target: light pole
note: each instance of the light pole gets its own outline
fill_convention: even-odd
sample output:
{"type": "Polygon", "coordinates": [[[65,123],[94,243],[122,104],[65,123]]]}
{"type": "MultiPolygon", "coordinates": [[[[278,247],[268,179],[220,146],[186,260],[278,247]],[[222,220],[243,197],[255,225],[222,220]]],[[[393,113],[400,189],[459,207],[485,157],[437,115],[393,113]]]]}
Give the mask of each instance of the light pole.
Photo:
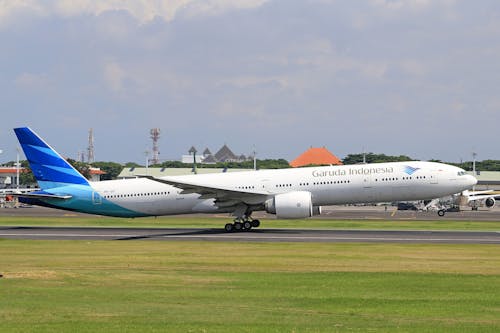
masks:
{"type": "Polygon", "coordinates": [[[253,164],[254,170],[257,170],[256,155],[256,148],[254,144],[253,155],[253,164]]]}
{"type": "Polygon", "coordinates": [[[473,173],[475,177],[476,173],[476,159],[477,153],[473,152],[472,154],[473,158],[473,164],[472,169],[473,167],[473,173]]]}
{"type": "Polygon", "coordinates": [[[19,184],[20,168],[19,157],[20,151],[19,147],[17,148],[16,149],[17,152],[16,157],[16,187],[18,191],[19,189],[19,184]]]}
{"type": "Polygon", "coordinates": [[[150,175],[149,174],[148,170],[149,172],[148,166],[149,168],[149,150],[147,150],[144,152],[146,159],[146,175],[150,175]]]}
{"type": "Polygon", "coordinates": [[[193,173],[196,174],[197,174],[196,157],[196,153],[197,151],[195,147],[193,145],[188,152],[189,154],[193,154],[193,173]]]}
{"type": "MultiPolygon", "coordinates": [[[[472,153],[473,159],[473,176],[476,177],[476,159],[477,153],[475,152],[472,153]]],[[[472,190],[475,191],[475,186],[474,187],[473,185],[472,190]]]]}

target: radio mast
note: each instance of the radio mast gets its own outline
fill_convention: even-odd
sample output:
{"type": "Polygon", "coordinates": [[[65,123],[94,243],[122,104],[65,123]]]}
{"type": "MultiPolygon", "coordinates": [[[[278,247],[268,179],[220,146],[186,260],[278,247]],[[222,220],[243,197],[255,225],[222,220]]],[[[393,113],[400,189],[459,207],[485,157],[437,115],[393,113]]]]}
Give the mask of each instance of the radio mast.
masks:
{"type": "Polygon", "coordinates": [[[158,128],[154,128],[150,130],[151,138],[153,140],[153,144],[151,164],[159,164],[159,153],[160,155],[158,143],[160,136],[160,129],[158,128]]]}
{"type": "Polygon", "coordinates": [[[87,161],[89,164],[94,162],[94,141],[93,130],[91,127],[89,130],[88,144],[87,153],[87,161]]]}

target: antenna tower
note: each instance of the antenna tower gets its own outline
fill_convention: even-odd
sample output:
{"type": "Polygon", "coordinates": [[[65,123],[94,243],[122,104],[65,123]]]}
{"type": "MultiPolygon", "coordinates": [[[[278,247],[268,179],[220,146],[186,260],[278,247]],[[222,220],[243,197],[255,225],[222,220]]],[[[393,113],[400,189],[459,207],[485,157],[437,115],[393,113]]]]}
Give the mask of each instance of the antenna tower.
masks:
{"type": "Polygon", "coordinates": [[[160,154],[159,150],[158,143],[160,136],[160,129],[158,128],[154,128],[150,130],[151,138],[153,141],[153,147],[152,151],[153,155],[152,154],[151,164],[159,164],[159,154],[160,154]]]}
{"type": "Polygon", "coordinates": [[[93,163],[94,161],[94,142],[93,129],[91,128],[90,127],[88,140],[87,157],[87,162],[89,163],[93,163]]]}
{"type": "Polygon", "coordinates": [[[78,161],[81,162],[85,162],[85,151],[78,151],[78,161]]]}

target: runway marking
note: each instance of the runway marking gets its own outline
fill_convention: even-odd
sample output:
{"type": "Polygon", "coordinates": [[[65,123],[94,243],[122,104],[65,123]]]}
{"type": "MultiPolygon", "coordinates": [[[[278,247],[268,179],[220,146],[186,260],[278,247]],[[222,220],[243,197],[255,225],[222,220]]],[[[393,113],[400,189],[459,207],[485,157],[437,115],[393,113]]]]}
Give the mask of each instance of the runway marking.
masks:
{"type": "Polygon", "coordinates": [[[48,237],[69,238],[73,237],[84,238],[108,238],[112,239],[121,238],[148,238],[152,239],[156,238],[187,239],[216,239],[253,240],[277,240],[306,241],[310,240],[317,241],[391,241],[414,242],[475,242],[500,243],[500,239],[496,238],[441,238],[389,237],[364,237],[342,236],[283,236],[265,235],[261,234],[257,235],[253,235],[246,233],[236,233],[224,235],[191,235],[173,234],[169,235],[141,234],[69,234],[47,233],[0,233],[0,237],[4,236],[9,237],[48,237]]]}
{"type": "Polygon", "coordinates": [[[125,235],[115,234],[117,235],[111,234],[106,235],[98,234],[60,234],[54,233],[56,234],[32,233],[0,233],[0,237],[3,236],[28,236],[33,237],[31,236],[38,237],[109,237],[107,238],[114,237],[140,237],[145,235],[141,235],[123,234],[125,235]]]}
{"type": "MultiPolygon", "coordinates": [[[[308,237],[286,236],[265,236],[263,237],[259,235],[258,237],[251,237],[245,236],[245,239],[253,239],[257,240],[262,239],[280,239],[285,240],[289,239],[294,240],[340,240],[363,241],[373,240],[390,241],[457,241],[468,242],[472,241],[499,242],[500,244],[500,239],[486,239],[464,238],[402,238],[380,237],[338,237],[336,236],[330,237],[312,236],[308,237]]],[[[191,236],[183,235],[173,235],[171,236],[161,236],[159,237],[169,238],[173,237],[180,238],[223,238],[227,239],[234,238],[239,238],[237,237],[220,235],[216,236],[212,235],[195,235],[191,236]]]]}

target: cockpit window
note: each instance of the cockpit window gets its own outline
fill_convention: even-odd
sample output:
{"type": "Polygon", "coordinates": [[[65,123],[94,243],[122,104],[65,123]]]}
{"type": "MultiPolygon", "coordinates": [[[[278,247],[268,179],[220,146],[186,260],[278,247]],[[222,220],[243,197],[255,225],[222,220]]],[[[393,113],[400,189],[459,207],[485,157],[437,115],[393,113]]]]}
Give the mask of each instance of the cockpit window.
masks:
{"type": "Polygon", "coordinates": [[[467,173],[464,171],[460,171],[456,174],[459,176],[465,176],[467,173]]]}

